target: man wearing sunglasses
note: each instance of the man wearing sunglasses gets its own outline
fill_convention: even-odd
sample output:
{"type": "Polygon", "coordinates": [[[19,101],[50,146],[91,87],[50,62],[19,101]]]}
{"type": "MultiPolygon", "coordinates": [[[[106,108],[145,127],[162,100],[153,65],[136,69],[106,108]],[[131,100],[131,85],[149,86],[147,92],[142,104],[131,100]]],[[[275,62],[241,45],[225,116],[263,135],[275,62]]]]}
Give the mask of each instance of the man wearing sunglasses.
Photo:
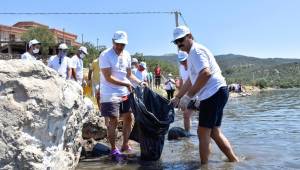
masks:
{"type": "Polygon", "coordinates": [[[224,154],[226,155],[230,162],[234,162],[238,161],[238,157],[234,153],[232,148],[229,142],[220,129],[224,107],[228,99],[228,91],[226,82],[224,77],[222,76],[221,71],[212,53],[208,49],[194,41],[193,37],[188,27],[184,26],[177,26],[173,33],[173,42],[179,49],[188,53],[187,63],[188,69],[189,77],[176,96],[171,101],[176,107],[176,105],[185,110],[193,98],[200,100],[199,113],[198,136],[200,145],[199,149],[200,153],[200,158],[201,164],[207,164],[210,151],[209,147],[211,138],[213,139],[224,154]]]}
{"type": "Polygon", "coordinates": [[[50,57],[50,58],[48,61],[48,66],[53,69],[56,70],[61,77],[68,79],[71,77],[70,66],[70,59],[71,58],[67,57],[68,47],[65,43],[63,43],[59,45],[58,50],[58,54],[50,57]]]}

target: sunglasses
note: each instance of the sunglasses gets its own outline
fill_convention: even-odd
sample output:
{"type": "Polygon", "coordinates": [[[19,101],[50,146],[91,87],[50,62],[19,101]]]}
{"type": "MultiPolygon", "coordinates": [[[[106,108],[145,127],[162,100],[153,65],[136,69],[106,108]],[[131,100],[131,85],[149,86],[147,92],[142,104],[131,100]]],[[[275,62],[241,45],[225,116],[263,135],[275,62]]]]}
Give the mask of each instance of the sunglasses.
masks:
{"type": "Polygon", "coordinates": [[[185,39],[185,36],[181,38],[175,40],[174,43],[176,46],[178,43],[182,43],[185,39]]]}
{"type": "Polygon", "coordinates": [[[179,62],[182,64],[188,63],[187,62],[187,60],[184,60],[179,62]]]}

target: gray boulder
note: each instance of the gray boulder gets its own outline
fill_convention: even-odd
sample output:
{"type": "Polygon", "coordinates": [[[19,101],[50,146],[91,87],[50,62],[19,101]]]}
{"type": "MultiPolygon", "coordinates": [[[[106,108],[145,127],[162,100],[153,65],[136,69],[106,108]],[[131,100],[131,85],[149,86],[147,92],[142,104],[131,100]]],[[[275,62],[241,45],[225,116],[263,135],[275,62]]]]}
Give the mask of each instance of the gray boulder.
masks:
{"type": "Polygon", "coordinates": [[[83,102],[82,89],[76,82],[69,80],[65,80],[58,75],[55,71],[49,68],[39,61],[9,60],[0,60],[0,169],[75,169],[80,157],[81,147],[80,141],[82,141],[81,132],[83,119],[87,112],[83,102]]]}

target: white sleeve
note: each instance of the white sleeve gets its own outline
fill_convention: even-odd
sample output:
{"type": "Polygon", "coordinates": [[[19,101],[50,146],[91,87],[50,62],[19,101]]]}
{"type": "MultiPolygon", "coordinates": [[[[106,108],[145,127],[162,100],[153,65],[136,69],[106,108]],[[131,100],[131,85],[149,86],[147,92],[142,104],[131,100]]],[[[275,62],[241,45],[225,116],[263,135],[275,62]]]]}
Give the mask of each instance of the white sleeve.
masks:
{"type": "Polygon", "coordinates": [[[100,55],[99,62],[100,69],[105,68],[111,68],[112,67],[107,56],[108,55],[100,55]]]}
{"type": "Polygon", "coordinates": [[[68,64],[69,68],[76,68],[76,61],[77,61],[75,57],[73,55],[73,57],[68,59],[68,64]]]}
{"type": "Polygon", "coordinates": [[[51,56],[48,61],[48,65],[47,63],[48,67],[52,68],[52,64],[53,56],[51,56]]]}
{"type": "Polygon", "coordinates": [[[144,70],[143,81],[147,81],[147,76],[148,72],[146,71],[145,72],[144,70]]]}
{"type": "Polygon", "coordinates": [[[209,64],[208,60],[209,58],[207,57],[210,57],[203,52],[199,51],[197,51],[196,54],[192,55],[191,58],[191,62],[194,66],[195,70],[198,74],[200,72],[205,68],[209,68],[209,64]]]}
{"type": "Polygon", "coordinates": [[[128,56],[128,64],[127,68],[131,68],[131,58],[130,54],[128,54],[129,58],[128,56]]]}
{"type": "Polygon", "coordinates": [[[26,59],[26,57],[25,53],[21,55],[21,59],[26,59]]]}

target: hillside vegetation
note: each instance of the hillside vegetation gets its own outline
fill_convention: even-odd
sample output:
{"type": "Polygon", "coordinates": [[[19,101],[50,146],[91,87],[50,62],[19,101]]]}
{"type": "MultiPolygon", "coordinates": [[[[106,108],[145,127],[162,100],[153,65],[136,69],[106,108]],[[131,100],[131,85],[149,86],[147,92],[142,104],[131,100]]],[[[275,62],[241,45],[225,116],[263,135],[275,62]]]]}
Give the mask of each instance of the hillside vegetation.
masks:
{"type": "MultiPolygon", "coordinates": [[[[258,86],[262,88],[269,87],[276,87],[285,88],[296,87],[300,87],[300,59],[294,59],[272,58],[263,59],[259,58],[251,57],[240,55],[229,54],[225,55],[220,55],[216,56],[216,59],[221,68],[223,74],[226,78],[228,84],[233,83],[241,83],[247,85],[253,85],[258,86]]],[[[170,72],[178,76],[178,69],[177,58],[176,54],[169,54],[161,56],[143,56],[140,54],[142,60],[145,60],[149,66],[155,66],[158,62],[166,73],[170,72]]]]}

